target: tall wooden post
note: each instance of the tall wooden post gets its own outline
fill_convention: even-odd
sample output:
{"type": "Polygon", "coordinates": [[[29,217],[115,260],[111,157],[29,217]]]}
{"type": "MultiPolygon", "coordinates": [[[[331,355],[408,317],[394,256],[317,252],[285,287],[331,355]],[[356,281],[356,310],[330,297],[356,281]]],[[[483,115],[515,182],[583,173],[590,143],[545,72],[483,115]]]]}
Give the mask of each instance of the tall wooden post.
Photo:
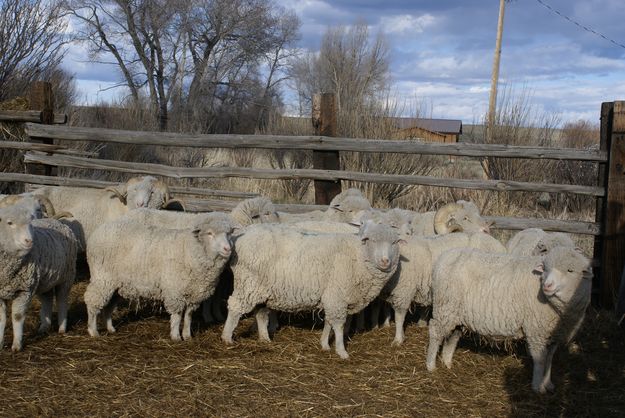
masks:
{"type": "Polygon", "coordinates": [[[611,135],[609,143],[609,159],[607,167],[607,193],[604,208],[604,223],[602,253],[601,298],[602,306],[606,308],[612,308],[615,302],[623,269],[625,264],[625,101],[614,101],[611,135]]]}
{"type": "MultiPolygon", "coordinates": [[[[312,115],[312,121],[317,135],[332,137],[336,136],[337,129],[336,108],[336,98],[334,93],[324,93],[320,94],[315,94],[313,98],[312,115]]],[[[329,204],[333,197],[341,192],[341,185],[340,181],[314,180],[315,196],[315,204],[325,205],[329,204]]],[[[339,151],[313,151],[313,168],[317,169],[332,170],[340,170],[339,151]]]]}
{"type": "MultiPolygon", "coordinates": [[[[36,110],[41,111],[42,117],[41,124],[54,124],[54,98],[52,90],[52,86],[50,82],[40,81],[36,81],[31,85],[29,101],[29,108],[32,110],[36,110]]],[[[56,175],[56,169],[50,166],[36,165],[29,165],[26,166],[26,172],[31,174],[48,175],[56,175]]],[[[32,139],[33,142],[41,142],[47,144],[53,144],[53,139],[43,138],[41,139],[32,139]]]]}
{"type": "MultiPolygon", "coordinates": [[[[614,104],[613,102],[604,102],[601,107],[600,126],[600,150],[608,152],[610,145],[614,104]]],[[[605,207],[606,197],[600,197],[596,199],[595,222],[601,225],[602,230],[600,235],[595,236],[594,243],[594,251],[593,258],[597,260],[601,260],[603,249],[603,237],[605,233],[605,207]]],[[[594,267],[593,296],[593,302],[601,302],[602,295],[601,276],[602,266],[594,267]]],[[[598,176],[597,185],[603,189],[607,189],[607,163],[598,163],[598,176]]]]}

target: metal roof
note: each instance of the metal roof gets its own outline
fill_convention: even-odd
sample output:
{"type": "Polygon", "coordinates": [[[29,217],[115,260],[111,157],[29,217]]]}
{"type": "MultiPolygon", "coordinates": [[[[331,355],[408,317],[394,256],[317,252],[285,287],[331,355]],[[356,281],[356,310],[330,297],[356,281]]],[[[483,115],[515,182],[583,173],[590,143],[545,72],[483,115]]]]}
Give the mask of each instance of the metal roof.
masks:
{"type": "Polygon", "coordinates": [[[445,134],[462,134],[462,120],[437,119],[415,118],[391,118],[396,125],[398,129],[407,129],[416,127],[433,132],[445,134]]]}

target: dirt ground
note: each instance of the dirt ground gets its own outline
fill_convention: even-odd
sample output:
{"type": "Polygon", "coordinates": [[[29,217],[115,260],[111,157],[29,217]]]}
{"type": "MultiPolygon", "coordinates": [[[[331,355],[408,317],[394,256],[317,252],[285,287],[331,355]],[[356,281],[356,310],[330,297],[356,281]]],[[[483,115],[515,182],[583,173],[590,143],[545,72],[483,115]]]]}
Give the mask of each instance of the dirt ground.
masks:
{"type": "Polygon", "coordinates": [[[177,344],[168,339],[168,315],[150,308],[132,309],[122,306],[115,316],[118,333],[93,339],[86,334],[86,314],[82,298],[85,286],[83,281],[74,287],[71,314],[71,329],[67,335],[35,335],[38,303],[33,303],[27,322],[24,352],[10,353],[10,326],[5,339],[5,348],[0,354],[0,415],[5,416],[295,416],[562,416],[625,416],[625,333],[617,327],[610,313],[591,309],[583,328],[570,349],[559,350],[555,356],[553,374],[556,393],[540,396],[530,390],[531,363],[522,343],[509,350],[480,345],[472,338],[461,339],[452,370],[441,367],[431,374],[424,369],[428,331],[409,321],[404,346],[391,348],[392,328],[374,330],[353,335],[347,347],[352,359],[345,361],[319,348],[320,324],[309,317],[285,318],[272,343],[259,343],[251,330],[252,319],[243,320],[237,330],[237,344],[228,348],[220,340],[221,325],[203,326],[199,317],[194,324],[195,339],[177,344]]]}

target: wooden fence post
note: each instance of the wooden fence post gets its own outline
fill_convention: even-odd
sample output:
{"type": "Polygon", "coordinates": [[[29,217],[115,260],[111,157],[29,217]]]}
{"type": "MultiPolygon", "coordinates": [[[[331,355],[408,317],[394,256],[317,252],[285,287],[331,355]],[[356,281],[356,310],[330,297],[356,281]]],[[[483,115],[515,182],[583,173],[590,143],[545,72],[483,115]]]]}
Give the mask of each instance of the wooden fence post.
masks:
{"type": "MultiPolygon", "coordinates": [[[[336,108],[336,98],[334,93],[320,93],[313,96],[312,117],[312,121],[317,135],[332,137],[336,136],[337,129],[336,108]]],[[[340,181],[336,181],[314,180],[315,196],[315,203],[321,205],[325,205],[329,204],[333,197],[341,192],[341,185],[340,181]]],[[[313,151],[313,169],[340,170],[339,151],[313,151]]]]}
{"type": "MultiPolygon", "coordinates": [[[[54,99],[51,82],[37,81],[31,85],[29,101],[29,106],[31,110],[36,110],[41,111],[42,118],[41,123],[50,125],[54,123],[54,99]]],[[[34,165],[26,165],[26,172],[30,174],[47,175],[56,175],[56,169],[50,166],[34,165]]],[[[43,138],[41,139],[33,139],[32,142],[41,142],[45,144],[54,144],[52,139],[43,138]]]]}
{"type": "Polygon", "coordinates": [[[610,139],[608,144],[609,156],[607,167],[607,182],[606,197],[604,207],[603,230],[601,289],[601,298],[602,306],[609,309],[614,306],[625,261],[625,101],[616,101],[614,104],[610,139]]]}
{"type": "MultiPolygon", "coordinates": [[[[612,130],[612,123],[614,102],[605,102],[601,105],[600,128],[600,150],[608,152],[610,145],[610,141],[612,130]]],[[[598,197],[596,200],[595,222],[600,225],[601,230],[599,235],[595,236],[593,258],[597,260],[601,260],[603,249],[603,236],[605,233],[605,207],[606,197],[598,197]]],[[[593,294],[593,301],[600,303],[602,296],[602,266],[594,267],[593,294]]],[[[598,163],[598,174],[597,185],[605,190],[607,187],[607,162],[598,163]]]]}

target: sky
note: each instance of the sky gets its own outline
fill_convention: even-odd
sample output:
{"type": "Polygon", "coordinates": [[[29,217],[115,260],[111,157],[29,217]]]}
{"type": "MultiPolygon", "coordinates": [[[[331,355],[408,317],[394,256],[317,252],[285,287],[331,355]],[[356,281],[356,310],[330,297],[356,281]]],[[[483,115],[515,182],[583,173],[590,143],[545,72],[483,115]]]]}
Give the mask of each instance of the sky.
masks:
{"type": "MultiPolygon", "coordinates": [[[[353,24],[359,20],[366,22],[373,34],[383,30],[391,46],[391,74],[393,94],[409,113],[418,108],[424,117],[460,119],[465,123],[478,123],[487,110],[499,7],[499,0],[360,0],[274,0],[279,4],[295,10],[302,22],[300,48],[311,51],[318,50],[323,33],[329,26],[353,24]]],[[[507,89],[515,94],[525,93],[536,111],[557,117],[563,123],[584,119],[597,124],[601,102],[625,99],[625,26],[621,23],[625,15],[625,0],[514,0],[506,4],[500,73],[500,92],[507,89]],[[545,5],[583,26],[586,30],[548,9],[545,5]],[[598,32],[613,42],[594,34],[591,30],[598,32]]],[[[109,66],[89,62],[81,45],[72,45],[64,63],[65,67],[76,75],[81,101],[86,104],[108,99],[120,91],[104,90],[115,84],[120,75],[109,66]]]]}

